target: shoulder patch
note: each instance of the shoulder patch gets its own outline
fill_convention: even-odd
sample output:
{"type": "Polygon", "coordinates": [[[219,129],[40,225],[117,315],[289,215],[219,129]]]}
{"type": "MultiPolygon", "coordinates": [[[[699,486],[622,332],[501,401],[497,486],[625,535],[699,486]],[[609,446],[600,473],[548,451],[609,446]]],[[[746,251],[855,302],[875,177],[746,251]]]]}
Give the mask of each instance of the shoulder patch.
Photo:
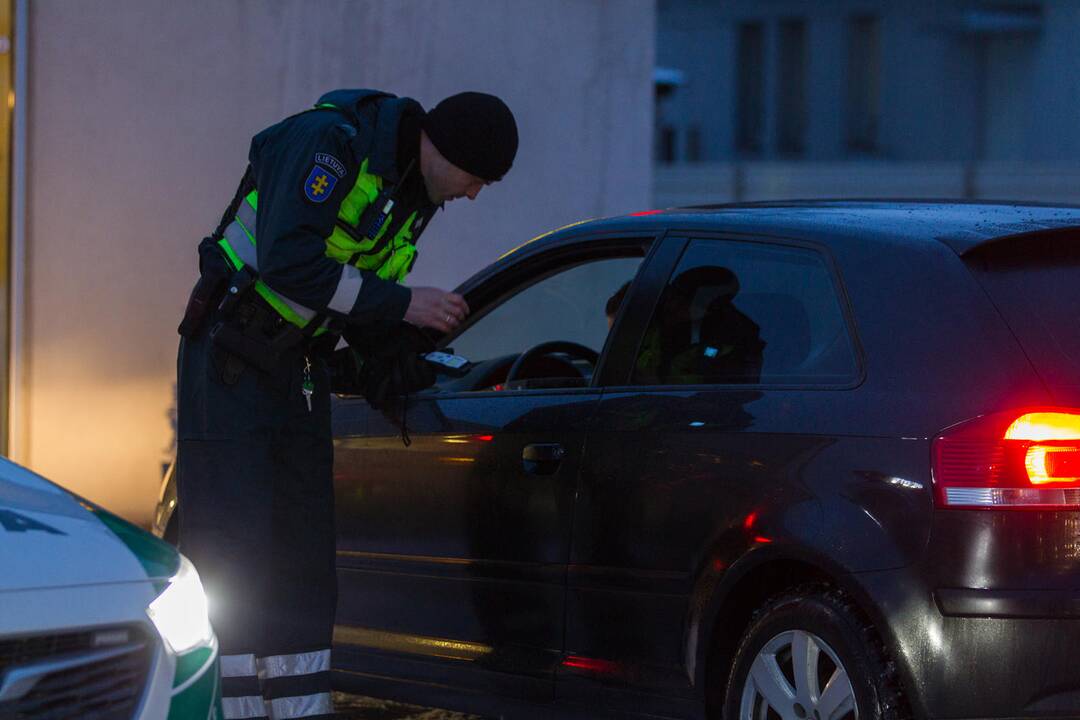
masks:
{"type": "Polygon", "coordinates": [[[315,156],[315,163],[320,164],[330,169],[336,174],[338,178],[343,178],[346,173],[345,167],[338,159],[331,155],[324,153],[317,153],[315,156]]]}
{"type": "Polygon", "coordinates": [[[305,197],[310,201],[316,203],[322,203],[330,196],[338,180],[337,176],[325,167],[316,162],[304,183],[304,189],[305,197]]]}

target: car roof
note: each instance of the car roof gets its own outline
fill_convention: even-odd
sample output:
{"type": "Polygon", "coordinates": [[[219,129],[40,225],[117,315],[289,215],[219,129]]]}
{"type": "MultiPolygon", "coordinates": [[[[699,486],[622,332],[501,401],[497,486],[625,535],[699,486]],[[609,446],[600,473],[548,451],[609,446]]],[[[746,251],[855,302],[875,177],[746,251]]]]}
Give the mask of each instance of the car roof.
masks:
{"type": "Polygon", "coordinates": [[[631,232],[660,227],[691,230],[740,232],[827,240],[831,237],[857,238],[872,241],[876,238],[913,243],[942,242],[961,256],[987,242],[1045,231],[1080,227],[1080,206],[1006,202],[975,202],[924,200],[811,200],[713,205],[653,210],[579,223],[539,237],[535,241],[541,246],[584,232],[631,232]]]}

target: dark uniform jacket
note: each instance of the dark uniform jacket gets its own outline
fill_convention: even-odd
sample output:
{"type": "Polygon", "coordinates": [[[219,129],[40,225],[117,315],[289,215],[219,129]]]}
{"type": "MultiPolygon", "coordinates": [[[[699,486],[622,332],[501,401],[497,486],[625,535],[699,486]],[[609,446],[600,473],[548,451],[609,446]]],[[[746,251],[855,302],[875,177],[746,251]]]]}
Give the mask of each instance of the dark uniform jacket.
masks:
{"type": "MultiPolygon", "coordinates": [[[[294,115],[258,133],[250,143],[248,180],[258,191],[256,238],[261,280],[277,292],[317,312],[336,313],[326,310],[342,273],[342,264],[326,255],[326,239],[331,233],[342,201],[352,188],[364,159],[368,161],[367,172],[382,177],[385,183],[398,184],[410,161],[416,162],[398,196],[398,207],[402,217],[417,209],[426,222],[435,209],[428,199],[419,170],[419,131],[423,110],[417,101],[371,90],[336,90],[321,96],[317,105],[330,104],[338,108],[313,110],[294,115]],[[304,188],[317,162],[339,174],[324,197],[314,201],[304,188]]],[[[377,277],[374,271],[362,270],[363,285],[346,320],[356,324],[395,323],[404,317],[412,292],[402,285],[377,277]]]]}

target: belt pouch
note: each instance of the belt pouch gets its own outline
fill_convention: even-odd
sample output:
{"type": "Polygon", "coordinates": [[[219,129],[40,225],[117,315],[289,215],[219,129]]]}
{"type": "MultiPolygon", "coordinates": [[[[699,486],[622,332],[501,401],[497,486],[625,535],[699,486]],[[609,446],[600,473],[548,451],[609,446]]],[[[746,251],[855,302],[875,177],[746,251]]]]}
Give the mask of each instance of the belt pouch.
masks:
{"type": "Polygon", "coordinates": [[[239,358],[253,367],[268,373],[273,372],[279,361],[279,356],[275,348],[268,342],[255,336],[256,329],[250,325],[241,328],[228,321],[224,321],[216,324],[211,330],[210,334],[212,342],[218,347],[226,352],[239,358]]]}

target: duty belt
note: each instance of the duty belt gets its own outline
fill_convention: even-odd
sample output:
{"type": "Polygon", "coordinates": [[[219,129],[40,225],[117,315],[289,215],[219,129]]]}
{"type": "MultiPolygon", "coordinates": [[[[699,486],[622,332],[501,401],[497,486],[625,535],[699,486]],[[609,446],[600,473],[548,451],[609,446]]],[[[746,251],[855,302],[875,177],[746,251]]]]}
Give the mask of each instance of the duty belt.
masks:
{"type": "MultiPolygon", "coordinates": [[[[245,364],[267,373],[272,373],[281,366],[281,361],[294,351],[321,352],[326,349],[332,350],[334,345],[321,336],[317,341],[295,325],[285,320],[259,294],[247,292],[230,307],[222,309],[223,318],[213,326],[210,332],[211,341],[223,351],[245,364]]],[[[224,377],[225,382],[235,382],[244,367],[234,362],[227,362],[224,377]]],[[[336,335],[329,339],[336,342],[336,335]]]]}

